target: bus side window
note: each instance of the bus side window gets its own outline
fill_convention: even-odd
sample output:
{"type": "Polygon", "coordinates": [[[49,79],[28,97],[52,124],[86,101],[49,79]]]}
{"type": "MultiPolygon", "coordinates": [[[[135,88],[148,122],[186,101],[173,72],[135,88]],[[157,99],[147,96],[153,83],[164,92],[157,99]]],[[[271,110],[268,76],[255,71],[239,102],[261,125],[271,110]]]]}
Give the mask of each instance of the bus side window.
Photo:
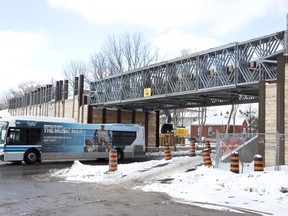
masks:
{"type": "Polygon", "coordinates": [[[112,139],[113,145],[124,145],[122,146],[131,145],[133,143],[136,138],[136,132],[120,131],[113,131],[112,135],[112,139]]]}
{"type": "Polygon", "coordinates": [[[41,140],[41,129],[33,128],[29,129],[27,129],[26,134],[26,144],[33,145],[40,144],[41,140]]]}

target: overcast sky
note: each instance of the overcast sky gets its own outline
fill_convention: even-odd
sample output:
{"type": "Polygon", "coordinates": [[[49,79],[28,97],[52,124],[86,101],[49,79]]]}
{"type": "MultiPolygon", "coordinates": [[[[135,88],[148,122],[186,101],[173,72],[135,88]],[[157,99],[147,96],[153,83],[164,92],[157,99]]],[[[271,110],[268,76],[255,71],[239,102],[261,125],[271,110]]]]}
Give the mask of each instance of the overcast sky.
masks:
{"type": "Polygon", "coordinates": [[[0,89],[0,94],[10,88],[17,87],[19,83],[32,80],[45,84],[51,83],[52,79],[57,80],[63,79],[63,67],[73,60],[89,61],[90,56],[99,50],[109,35],[119,36],[126,32],[132,33],[137,32],[142,33],[145,39],[159,49],[163,56],[169,59],[180,56],[182,49],[189,49],[194,52],[237,41],[244,41],[286,29],[286,15],[288,11],[288,0],[180,0],[176,1],[170,0],[148,0],[144,1],[126,0],[15,0],[0,0],[0,68],[1,72],[0,89]]]}

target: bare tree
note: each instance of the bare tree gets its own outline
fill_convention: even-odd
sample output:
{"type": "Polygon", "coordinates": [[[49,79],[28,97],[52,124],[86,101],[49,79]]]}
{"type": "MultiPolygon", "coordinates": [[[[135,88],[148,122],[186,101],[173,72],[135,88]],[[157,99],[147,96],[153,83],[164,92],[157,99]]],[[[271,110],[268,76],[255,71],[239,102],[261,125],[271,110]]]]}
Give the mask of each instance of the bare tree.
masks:
{"type": "Polygon", "coordinates": [[[239,111],[240,114],[245,117],[249,124],[249,131],[247,132],[251,133],[257,131],[258,123],[258,111],[256,107],[252,104],[248,104],[240,110],[239,111]]]}
{"type": "Polygon", "coordinates": [[[110,75],[112,75],[111,71],[109,68],[108,64],[108,60],[104,54],[102,53],[95,53],[95,54],[91,56],[90,60],[89,71],[89,75],[91,75],[91,79],[94,80],[99,80],[110,75]]]}
{"type": "Polygon", "coordinates": [[[173,116],[172,114],[173,117],[173,121],[172,119],[174,126],[179,126],[180,119],[180,115],[181,109],[175,109],[173,111],[172,109],[173,116]]]}
{"type": "Polygon", "coordinates": [[[115,35],[110,35],[107,40],[102,50],[108,61],[110,72],[112,74],[117,74],[122,72],[126,69],[123,68],[124,61],[123,56],[123,52],[121,40],[116,38],[115,35]]]}
{"type": "Polygon", "coordinates": [[[138,33],[133,34],[131,35],[127,33],[125,33],[122,37],[122,44],[124,59],[127,64],[127,71],[131,70],[136,69],[140,67],[146,66],[153,63],[157,62],[159,59],[159,52],[157,49],[153,49],[151,45],[147,42],[145,42],[142,34],[138,33]]]}
{"type": "MultiPolygon", "coordinates": [[[[229,114],[226,127],[225,133],[228,133],[229,131],[231,119],[233,120],[233,133],[235,133],[235,122],[236,116],[239,106],[239,104],[233,104],[232,103],[230,112],[227,112],[227,114],[229,114]]],[[[241,109],[240,112],[241,114],[241,109]]]]}
{"type": "Polygon", "coordinates": [[[25,94],[28,93],[29,93],[42,86],[41,85],[39,82],[33,81],[27,81],[29,82],[20,83],[18,86],[20,96],[25,94]]]}
{"type": "Polygon", "coordinates": [[[199,107],[198,115],[199,131],[199,142],[201,142],[203,133],[203,126],[205,125],[207,116],[207,107],[199,107]]]}
{"type": "Polygon", "coordinates": [[[86,86],[88,83],[88,73],[86,63],[82,61],[78,60],[71,60],[68,64],[64,66],[63,71],[63,72],[65,79],[67,79],[69,83],[70,91],[72,92],[74,88],[74,83],[75,77],[82,75],[84,75],[84,79],[86,86]]]}
{"type": "Polygon", "coordinates": [[[8,108],[9,102],[10,99],[19,97],[23,96],[27,93],[29,93],[35,90],[41,86],[39,82],[33,81],[29,81],[21,83],[20,83],[16,89],[12,89],[12,88],[7,91],[2,93],[0,100],[1,108],[4,108],[2,109],[8,108]]]}
{"type": "Polygon", "coordinates": [[[2,110],[8,108],[9,101],[12,97],[13,99],[13,97],[9,91],[6,91],[1,93],[0,104],[0,110],[2,110]]]}
{"type": "Polygon", "coordinates": [[[232,104],[231,108],[227,122],[225,133],[228,133],[229,131],[230,122],[232,117],[232,115],[234,111],[234,104],[232,104]]]}
{"type": "MultiPolygon", "coordinates": [[[[131,33],[126,33],[121,36],[117,37],[113,35],[108,36],[101,53],[96,54],[96,58],[101,65],[105,65],[106,69],[102,68],[102,72],[106,75],[110,75],[120,73],[131,70],[135,69],[155,63],[159,60],[159,49],[153,48],[151,44],[144,40],[143,35],[140,33],[129,34],[131,33]]],[[[95,61],[95,56],[91,59],[95,61]]],[[[92,70],[99,72],[98,68],[97,70],[92,70]]]]}
{"type": "Polygon", "coordinates": [[[234,121],[236,121],[236,117],[238,109],[240,105],[238,104],[234,104],[234,111],[232,115],[233,121],[233,133],[235,133],[236,129],[236,125],[235,127],[236,122],[234,121]]]}

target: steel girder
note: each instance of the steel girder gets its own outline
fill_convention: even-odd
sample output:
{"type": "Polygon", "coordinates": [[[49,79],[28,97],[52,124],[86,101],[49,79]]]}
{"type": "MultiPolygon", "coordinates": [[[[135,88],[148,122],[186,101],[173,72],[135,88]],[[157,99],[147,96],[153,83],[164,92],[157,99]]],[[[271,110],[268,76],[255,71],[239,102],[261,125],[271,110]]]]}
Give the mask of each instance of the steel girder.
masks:
{"type": "Polygon", "coordinates": [[[219,47],[196,53],[187,56],[174,59],[112,76],[99,80],[91,82],[90,87],[89,104],[93,106],[102,107],[114,107],[126,109],[140,109],[145,110],[168,109],[218,105],[257,102],[258,100],[258,84],[260,80],[264,80],[275,81],[277,76],[276,65],[278,56],[283,55],[284,49],[284,31],[239,43],[232,43],[219,47]],[[144,93],[147,89],[149,94],[144,93]]]}

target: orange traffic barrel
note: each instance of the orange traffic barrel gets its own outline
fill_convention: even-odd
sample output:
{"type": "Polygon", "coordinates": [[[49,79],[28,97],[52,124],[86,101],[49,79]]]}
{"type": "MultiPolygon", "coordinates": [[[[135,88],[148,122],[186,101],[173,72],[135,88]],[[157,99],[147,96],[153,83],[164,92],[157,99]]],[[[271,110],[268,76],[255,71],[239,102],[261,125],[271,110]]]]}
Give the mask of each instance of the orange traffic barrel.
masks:
{"type": "Polygon", "coordinates": [[[118,163],[117,158],[117,151],[116,149],[112,149],[109,153],[109,171],[116,171],[117,169],[117,161],[118,163]]]}
{"type": "Polygon", "coordinates": [[[168,160],[172,158],[170,151],[170,148],[168,144],[166,143],[164,146],[164,155],[166,160],[168,160]]]}
{"type": "Polygon", "coordinates": [[[204,163],[205,166],[211,166],[212,164],[210,153],[209,149],[203,149],[202,152],[204,163]]]}
{"type": "Polygon", "coordinates": [[[195,141],[191,141],[190,145],[189,156],[192,157],[196,156],[195,149],[195,141]]]}
{"type": "Polygon", "coordinates": [[[207,141],[205,142],[206,146],[206,147],[209,151],[211,154],[211,146],[209,141],[207,141]]]}
{"type": "Polygon", "coordinates": [[[264,171],[264,166],[263,159],[261,155],[258,154],[254,156],[254,171],[264,171]]]}
{"type": "Polygon", "coordinates": [[[239,153],[235,151],[233,152],[232,153],[230,159],[230,171],[235,173],[239,173],[239,153]]]}

